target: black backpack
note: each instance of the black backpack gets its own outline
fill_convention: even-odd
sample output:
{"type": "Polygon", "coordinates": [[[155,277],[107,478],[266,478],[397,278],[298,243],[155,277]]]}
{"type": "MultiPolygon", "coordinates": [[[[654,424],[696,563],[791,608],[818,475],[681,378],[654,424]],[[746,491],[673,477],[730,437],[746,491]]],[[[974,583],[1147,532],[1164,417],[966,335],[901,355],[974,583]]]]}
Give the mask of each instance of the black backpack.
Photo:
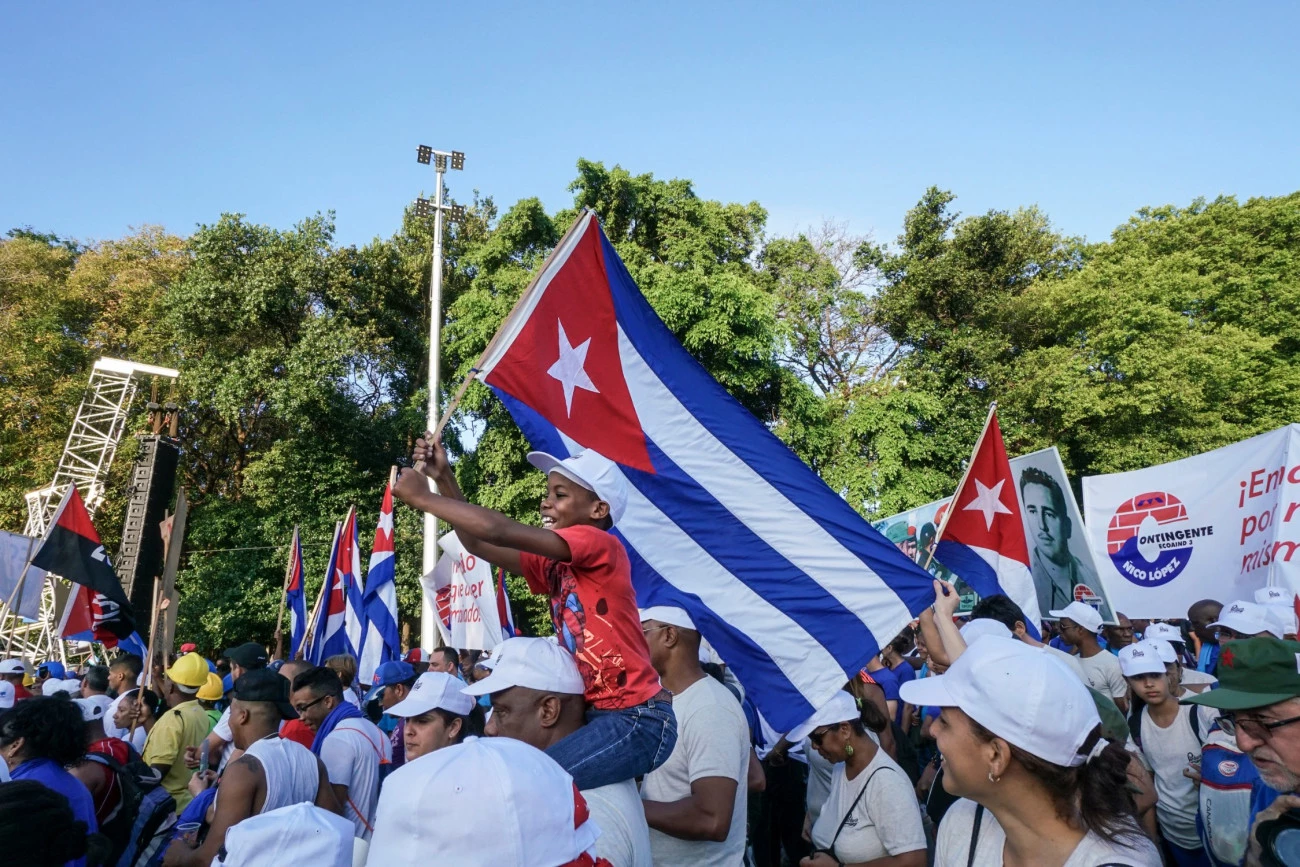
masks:
{"type": "MultiPolygon", "coordinates": [[[[1142,711],[1146,704],[1134,698],[1128,719],[1130,733],[1135,744],[1141,749],[1142,747],[1141,731],[1142,711]]],[[[1200,730],[1200,723],[1198,711],[1196,706],[1191,706],[1188,715],[1188,719],[1191,730],[1199,745],[1204,745],[1204,738],[1200,730]]]]}
{"type": "Polygon", "coordinates": [[[146,763],[132,750],[126,763],[120,763],[114,757],[100,753],[88,753],[86,758],[110,768],[122,791],[118,807],[100,826],[100,833],[109,838],[113,847],[109,863],[122,867],[131,867],[145,863],[161,850],[170,837],[170,832],[175,820],[176,801],[161,784],[161,775],[146,763]]]}

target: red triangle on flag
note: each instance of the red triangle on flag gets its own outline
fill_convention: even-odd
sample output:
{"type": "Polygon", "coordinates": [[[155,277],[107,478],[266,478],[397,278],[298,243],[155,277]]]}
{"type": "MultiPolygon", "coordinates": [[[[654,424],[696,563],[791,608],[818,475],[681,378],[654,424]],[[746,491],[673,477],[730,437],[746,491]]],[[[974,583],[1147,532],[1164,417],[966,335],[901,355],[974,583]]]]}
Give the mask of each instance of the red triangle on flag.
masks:
{"type": "Polygon", "coordinates": [[[961,486],[952,499],[943,533],[944,539],[997,552],[1001,556],[1029,565],[1029,558],[1019,502],[1011,469],[995,413],[991,413],[961,486]]]}

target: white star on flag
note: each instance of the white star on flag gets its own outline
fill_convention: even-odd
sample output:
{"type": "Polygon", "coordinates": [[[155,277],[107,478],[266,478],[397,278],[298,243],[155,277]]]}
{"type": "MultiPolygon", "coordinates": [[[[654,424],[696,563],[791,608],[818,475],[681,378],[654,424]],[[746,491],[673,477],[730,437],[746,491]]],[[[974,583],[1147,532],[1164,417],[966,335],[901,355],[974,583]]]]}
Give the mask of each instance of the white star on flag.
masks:
{"type": "Polygon", "coordinates": [[[393,533],[393,512],[381,512],[378,524],[378,528],[386,536],[391,537],[393,533]]]}
{"type": "Polygon", "coordinates": [[[990,530],[995,514],[1012,514],[1011,510],[1006,507],[1000,500],[1000,492],[1006,479],[999,480],[992,488],[986,486],[976,478],[974,481],[977,491],[976,497],[963,507],[963,511],[978,511],[982,513],[986,523],[986,530],[990,530]]]}
{"type": "Polygon", "coordinates": [[[572,396],[576,387],[598,394],[599,390],[594,385],[584,369],[586,356],[592,339],[590,337],[575,348],[569,341],[562,322],[557,320],[559,331],[559,358],[547,371],[548,375],[560,382],[563,388],[566,402],[566,415],[571,415],[572,396]]]}

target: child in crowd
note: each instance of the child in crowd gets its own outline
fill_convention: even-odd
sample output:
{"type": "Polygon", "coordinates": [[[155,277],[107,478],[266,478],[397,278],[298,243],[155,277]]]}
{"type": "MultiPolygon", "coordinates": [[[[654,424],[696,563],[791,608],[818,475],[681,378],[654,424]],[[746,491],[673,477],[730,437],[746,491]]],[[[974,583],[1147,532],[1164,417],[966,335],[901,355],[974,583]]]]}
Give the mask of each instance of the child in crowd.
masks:
{"type": "Polygon", "coordinates": [[[572,775],[579,789],[598,788],[648,773],[668,759],[677,740],[670,693],[664,690],[651,663],[631,581],[630,561],[622,544],[610,531],[620,518],[627,503],[626,481],[614,462],[590,450],[562,460],[540,452],[529,453],[528,461],[548,475],[547,494],[541,504],[541,528],[522,524],[502,514],[464,501],[442,446],[429,435],[417,441],[414,459],[425,472],[402,471],[393,492],[402,502],[450,522],[464,548],[474,556],[525,577],[532,591],[549,596],[557,640],[574,655],[584,680],[589,722],[546,752],[572,775]],[[439,494],[430,492],[425,474],[435,482],[439,494]]]}
{"type": "Polygon", "coordinates": [[[1197,786],[1203,742],[1218,713],[1209,709],[1180,704],[1169,676],[1164,654],[1155,641],[1143,641],[1120,649],[1118,656],[1122,671],[1134,697],[1130,726],[1134,738],[1153,773],[1157,795],[1157,820],[1170,863],[1182,867],[1212,867],[1197,831],[1196,819],[1199,803],[1197,786]]]}

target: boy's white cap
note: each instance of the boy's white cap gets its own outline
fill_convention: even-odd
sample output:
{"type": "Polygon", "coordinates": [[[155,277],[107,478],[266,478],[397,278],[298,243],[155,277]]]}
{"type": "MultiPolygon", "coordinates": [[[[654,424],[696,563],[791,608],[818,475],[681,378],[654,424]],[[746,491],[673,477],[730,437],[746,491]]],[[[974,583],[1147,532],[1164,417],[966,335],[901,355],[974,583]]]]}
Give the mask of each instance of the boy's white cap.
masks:
{"type": "Polygon", "coordinates": [[[1162,658],[1159,650],[1153,642],[1143,641],[1121,648],[1118,657],[1122,674],[1126,677],[1133,677],[1145,674],[1166,674],[1166,664],[1162,658]]]}
{"type": "Polygon", "coordinates": [[[1294,596],[1282,588],[1274,586],[1270,586],[1256,590],[1254,596],[1254,602],[1267,605],[1291,605],[1293,601],[1294,596]]]}
{"type": "Polygon", "coordinates": [[[787,735],[786,739],[790,744],[799,745],[812,731],[821,726],[828,726],[860,718],[860,712],[854,698],[841,689],[826,703],[787,735]]]}
{"type": "Polygon", "coordinates": [[[75,698],[74,703],[78,705],[81,712],[83,722],[90,722],[104,718],[108,708],[112,703],[112,699],[105,695],[96,695],[84,698],[75,698]]]}
{"type": "Polygon", "coordinates": [[[551,757],[524,742],[504,737],[468,738],[461,744],[440,749],[401,766],[386,779],[377,805],[368,863],[388,867],[425,867],[433,855],[439,863],[454,865],[518,865],[522,867],[552,867],[573,862],[592,849],[600,831],[588,818],[586,805],[570,777],[551,757]]]}
{"type": "Polygon", "coordinates": [[[80,681],[76,679],[64,679],[50,678],[42,683],[41,692],[42,696],[51,696],[61,692],[65,692],[72,696],[76,696],[80,694],[80,681]]]}
{"type": "Polygon", "coordinates": [[[292,863],[310,864],[314,867],[351,867],[353,863],[353,839],[356,829],[351,821],[314,805],[306,802],[280,808],[247,818],[227,830],[223,847],[225,855],[214,859],[212,863],[221,867],[279,867],[292,863]]]}
{"type": "Polygon", "coordinates": [[[446,672],[426,672],[418,677],[407,697],[384,712],[397,717],[415,717],[435,709],[441,709],[460,716],[468,715],[475,704],[474,700],[462,692],[463,683],[446,672]]]}
{"type": "Polygon", "coordinates": [[[575,455],[562,459],[544,452],[531,452],[526,456],[530,464],[545,473],[556,472],[589,490],[608,505],[611,522],[616,525],[622,517],[626,508],[628,497],[626,480],[616,464],[596,451],[588,449],[575,455]]]}
{"type": "Polygon", "coordinates": [[[639,609],[639,620],[643,623],[651,620],[689,630],[698,631],[688,612],[684,608],[673,606],[654,606],[647,608],[639,609]]]}
{"type": "Polygon", "coordinates": [[[1283,638],[1283,627],[1270,613],[1268,606],[1239,599],[1222,608],[1218,620],[1210,625],[1213,627],[1223,626],[1242,635],[1253,636],[1262,633],[1268,633],[1279,639],[1283,638]]]}
{"type": "Polygon", "coordinates": [[[978,639],[985,637],[997,637],[1010,639],[1014,637],[1011,631],[1001,622],[988,618],[975,618],[960,627],[959,632],[968,646],[978,639]]]}
{"type": "Polygon", "coordinates": [[[1019,641],[982,640],[969,645],[945,673],[901,684],[900,698],[913,706],[957,707],[995,735],[1041,759],[1060,766],[1073,767],[1082,764],[1088,757],[1078,751],[1101,721],[1088,688],[1064,662],[1019,641]]]}
{"type": "Polygon", "coordinates": [[[7,681],[0,681],[0,710],[8,709],[13,707],[15,702],[15,688],[13,684],[7,681]]]}
{"type": "Polygon", "coordinates": [[[1185,640],[1181,632],[1176,626],[1166,623],[1153,623],[1149,625],[1144,633],[1144,640],[1161,640],[1167,642],[1176,642],[1180,644],[1185,644],[1185,640]]]}
{"type": "Polygon", "coordinates": [[[11,658],[0,662],[0,674],[26,674],[28,669],[24,661],[20,658],[11,658]]]}
{"type": "Polygon", "coordinates": [[[1056,619],[1065,618],[1070,619],[1086,630],[1095,634],[1099,632],[1103,622],[1100,614],[1095,608],[1081,601],[1076,601],[1069,604],[1063,609],[1049,611],[1049,616],[1056,619]]]}
{"type": "Polygon", "coordinates": [[[1171,664],[1178,661],[1178,656],[1176,651],[1172,644],[1162,639],[1145,639],[1140,643],[1154,645],[1160,659],[1164,664],[1171,664]]]}
{"type": "Polygon", "coordinates": [[[497,646],[491,674],[473,684],[464,687],[462,691],[467,696],[479,696],[503,691],[517,686],[566,695],[582,695],[585,691],[584,682],[573,657],[568,650],[543,638],[516,637],[505,640],[497,646]]]}

